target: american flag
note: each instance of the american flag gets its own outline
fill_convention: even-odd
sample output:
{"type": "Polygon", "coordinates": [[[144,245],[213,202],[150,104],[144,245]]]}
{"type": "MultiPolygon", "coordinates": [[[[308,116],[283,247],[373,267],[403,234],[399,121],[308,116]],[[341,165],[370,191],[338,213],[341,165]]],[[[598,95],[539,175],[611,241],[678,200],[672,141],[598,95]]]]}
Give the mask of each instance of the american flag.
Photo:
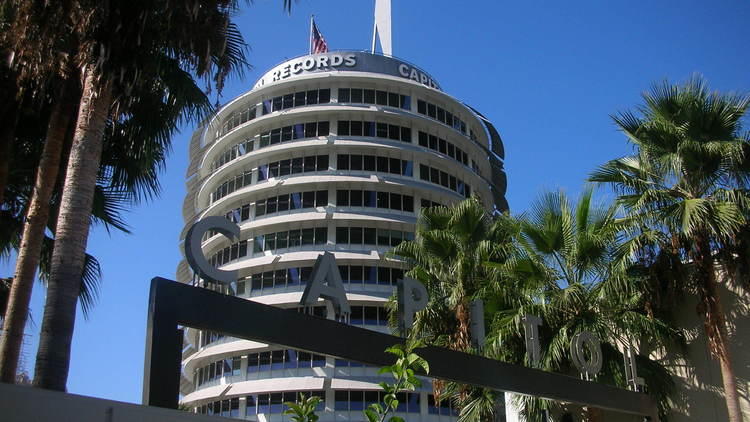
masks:
{"type": "Polygon", "coordinates": [[[311,52],[313,54],[323,53],[328,52],[328,47],[326,42],[324,38],[318,29],[314,21],[312,23],[311,43],[312,47],[311,52]]]}

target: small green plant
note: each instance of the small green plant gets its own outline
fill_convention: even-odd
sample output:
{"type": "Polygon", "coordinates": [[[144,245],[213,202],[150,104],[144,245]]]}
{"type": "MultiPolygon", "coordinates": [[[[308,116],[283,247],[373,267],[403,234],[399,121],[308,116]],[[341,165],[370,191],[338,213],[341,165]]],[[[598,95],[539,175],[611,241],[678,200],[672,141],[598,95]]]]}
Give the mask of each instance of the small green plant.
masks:
{"type": "Polygon", "coordinates": [[[301,392],[297,403],[291,402],[287,402],[283,403],[289,408],[282,413],[286,415],[294,415],[290,418],[296,422],[316,422],[319,418],[319,416],[315,414],[315,410],[321,399],[320,397],[316,396],[305,397],[301,392]]]}
{"type": "MultiPolygon", "coordinates": [[[[370,404],[363,412],[367,418],[368,422],[384,422],[388,414],[396,409],[399,403],[397,393],[403,391],[412,391],[421,386],[421,382],[415,375],[416,371],[421,371],[425,374],[429,374],[429,365],[425,360],[412,351],[423,344],[418,341],[408,341],[407,344],[398,344],[388,348],[386,352],[396,356],[396,361],[393,365],[382,367],[378,373],[391,373],[394,379],[393,383],[382,382],[378,383],[384,391],[383,404],[377,403],[370,404]]],[[[402,417],[392,416],[387,421],[392,422],[404,422],[402,417]]]]}

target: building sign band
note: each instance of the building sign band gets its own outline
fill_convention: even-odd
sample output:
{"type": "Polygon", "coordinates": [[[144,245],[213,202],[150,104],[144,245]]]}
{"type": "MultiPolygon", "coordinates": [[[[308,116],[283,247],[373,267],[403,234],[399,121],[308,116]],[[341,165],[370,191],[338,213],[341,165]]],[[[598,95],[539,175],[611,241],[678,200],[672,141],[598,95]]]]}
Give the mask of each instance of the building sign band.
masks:
{"type": "Polygon", "coordinates": [[[365,52],[334,52],[303,56],[287,61],[275,67],[260,78],[254,85],[254,89],[302,75],[324,72],[329,72],[333,70],[384,74],[408,79],[434,89],[441,90],[440,85],[426,72],[413,65],[391,57],[376,55],[365,52]]]}
{"type": "MultiPolygon", "coordinates": [[[[203,289],[157,278],[153,280],[149,309],[149,323],[144,380],[144,403],[176,408],[179,384],[180,351],[182,347],[182,335],[172,334],[178,324],[225,333],[231,336],[286,346],[374,365],[384,365],[388,358],[373,347],[403,342],[399,338],[328,320],[323,320],[203,289]],[[165,384],[174,386],[174,397],[159,389],[165,384]],[[177,379],[162,369],[161,365],[174,367],[177,379]],[[195,303],[205,304],[209,309],[196,309],[195,303]]],[[[634,350],[629,344],[624,355],[628,383],[635,392],[589,381],[601,370],[603,362],[600,340],[591,332],[583,331],[573,336],[570,343],[570,359],[581,374],[581,379],[535,369],[539,363],[540,353],[539,328],[544,322],[535,315],[526,315],[523,319],[527,353],[532,368],[506,363],[468,354],[430,346],[419,351],[430,363],[432,376],[516,393],[569,402],[648,417],[658,421],[656,406],[652,398],[640,392],[644,381],[637,376],[634,350]]],[[[346,320],[351,310],[333,253],[325,252],[318,257],[300,302],[301,306],[311,306],[321,299],[331,303],[339,320],[346,320]]],[[[239,236],[239,226],[222,217],[210,217],[196,223],[188,232],[185,241],[187,263],[202,277],[224,284],[236,281],[236,275],[211,268],[200,248],[200,240],[207,231],[217,231],[231,239],[239,236]]],[[[397,290],[399,327],[403,334],[411,329],[415,314],[427,306],[429,299],[427,290],[419,281],[406,277],[398,281],[397,290]]],[[[474,345],[482,345],[485,335],[483,324],[471,324],[471,334],[474,345]]],[[[479,316],[482,308],[480,301],[474,301],[472,314],[479,316]]]]}

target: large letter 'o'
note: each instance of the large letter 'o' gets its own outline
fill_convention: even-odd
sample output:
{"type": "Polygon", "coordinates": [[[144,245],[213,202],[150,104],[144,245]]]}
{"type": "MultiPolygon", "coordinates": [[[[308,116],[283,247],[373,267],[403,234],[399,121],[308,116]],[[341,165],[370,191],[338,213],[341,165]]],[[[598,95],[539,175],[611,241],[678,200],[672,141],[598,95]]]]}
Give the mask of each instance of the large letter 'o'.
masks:
{"type": "Polygon", "coordinates": [[[573,336],[570,345],[571,358],[575,366],[582,372],[588,376],[596,375],[602,369],[602,353],[599,339],[592,333],[587,331],[583,331],[573,336]],[[586,357],[586,348],[589,353],[588,360],[586,357]]]}
{"type": "Polygon", "coordinates": [[[403,335],[412,327],[415,313],[423,309],[427,306],[429,299],[428,293],[423,284],[416,280],[407,277],[397,281],[398,318],[399,322],[399,327],[403,335]]]}
{"type": "Polygon", "coordinates": [[[204,255],[201,246],[203,234],[211,230],[215,230],[231,240],[239,238],[240,232],[239,226],[223,217],[215,216],[210,216],[196,222],[188,231],[184,242],[186,260],[195,273],[197,273],[201,278],[218,282],[223,284],[227,284],[237,281],[237,270],[227,271],[216,269],[208,262],[204,255]]]}

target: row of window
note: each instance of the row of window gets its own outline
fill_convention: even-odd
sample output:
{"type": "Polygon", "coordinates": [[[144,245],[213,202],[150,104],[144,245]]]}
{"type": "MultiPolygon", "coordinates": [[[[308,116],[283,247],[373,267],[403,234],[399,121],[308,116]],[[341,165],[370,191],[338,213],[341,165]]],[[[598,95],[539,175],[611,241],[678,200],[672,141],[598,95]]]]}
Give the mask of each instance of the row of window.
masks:
{"type": "Polygon", "coordinates": [[[252,152],[254,148],[254,139],[248,139],[234,145],[218,156],[212,163],[211,167],[211,171],[215,170],[227,163],[250,152],[252,152]]]}
{"type": "Polygon", "coordinates": [[[220,266],[239,258],[247,256],[247,240],[242,240],[242,241],[235,243],[220,250],[211,256],[209,259],[210,264],[214,267],[220,266]]]}
{"type": "Polygon", "coordinates": [[[199,344],[201,348],[207,345],[217,341],[224,338],[226,335],[219,333],[210,331],[201,330],[199,333],[199,344]]]}
{"type": "MultiPolygon", "coordinates": [[[[292,391],[251,395],[246,397],[246,415],[282,413],[286,409],[285,402],[297,402],[301,393],[307,397],[314,396],[322,398],[315,410],[319,412],[325,410],[325,391],[319,390],[302,392],[292,391]]],[[[341,390],[336,390],[334,394],[335,400],[335,410],[342,411],[362,411],[373,403],[382,403],[385,394],[381,391],[341,390]]],[[[195,408],[195,413],[237,418],[239,414],[239,397],[203,404],[195,408]]],[[[396,393],[399,404],[395,411],[405,413],[420,413],[420,400],[419,393],[403,393],[396,393]]],[[[459,411],[451,405],[450,400],[444,400],[436,403],[434,395],[428,394],[428,414],[458,417],[459,411]]]]}
{"type": "Polygon", "coordinates": [[[345,103],[368,104],[374,104],[387,106],[409,110],[411,109],[411,97],[406,95],[379,90],[354,88],[338,88],[338,103],[345,103]]]}
{"type": "Polygon", "coordinates": [[[310,156],[281,160],[258,166],[258,182],[266,180],[270,178],[318,171],[327,171],[329,168],[329,155],[318,155],[316,156],[310,156]]]}
{"type": "Polygon", "coordinates": [[[354,305],[350,306],[351,310],[349,324],[354,325],[381,326],[387,326],[390,312],[387,308],[375,306],[367,306],[354,305]]]}
{"type": "MultiPolygon", "coordinates": [[[[310,138],[321,136],[328,136],[330,133],[330,125],[328,121],[300,123],[279,128],[264,132],[259,135],[259,139],[257,147],[261,148],[280,143],[297,139],[310,138]]],[[[230,147],[219,155],[211,164],[211,171],[215,170],[227,163],[254,150],[256,145],[254,138],[250,138],[230,147]]]]}
{"type": "Polygon", "coordinates": [[[223,121],[222,125],[217,134],[217,138],[226,134],[238,126],[256,118],[256,106],[254,105],[249,105],[242,109],[233,112],[223,121]]]}
{"type": "Polygon", "coordinates": [[[417,100],[417,112],[420,114],[425,115],[442,123],[464,134],[467,133],[466,123],[457,116],[434,104],[421,100],[417,100]]]}
{"type": "Polygon", "coordinates": [[[340,136],[367,136],[400,141],[410,143],[412,139],[411,132],[411,128],[397,125],[379,122],[338,120],[337,134],[340,136]]]}
{"type": "Polygon", "coordinates": [[[257,217],[284,211],[320,207],[324,207],[328,205],[328,190],[321,190],[315,191],[299,192],[288,194],[279,195],[256,201],[255,208],[255,216],[257,217]]]}
{"type": "MultiPolygon", "coordinates": [[[[337,170],[345,170],[390,173],[409,177],[413,177],[413,165],[412,161],[373,155],[349,154],[337,154],[337,170]]],[[[258,166],[257,175],[257,183],[271,178],[329,170],[329,155],[317,155],[313,156],[300,157],[276,161],[258,166]]],[[[420,164],[420,178],[449,188],[467,197],[470,197],[470,189],[461,181],[443,171],[420,164]]],[[[212,203],[241,188],[253,184],[253,170],[249,170],[230,178],[215,189],[210,198],[212,203]]],[[[381,206],[376,203],[376,207],[389,208],[392,206],[381,206]]],[[[234,211],[239,213],[243,210],[239,208],[234,211]]],[[[245,221],[240,214],[239,221],[245,221]]],[[[249,207],[246,214],[249,219],[249,207]]],[[[280,211],[297,208],[285,208],[280,211]]]]}
{"type": "MultiPolygon", "coordinates": [[[[315,191],[299,192],[275,196],[256,201],[255,208],[255,217],[291,210],[304,209],[319,207],[324,207],[328,205],[328,191],[323,190],[321,191],[315,191]]],[[[226,218],[235,223],[239,223],[250,219],[251,211],[251,204],[246,204],[232,209],[225,214],[226,218]]],[[[203,241],[217,234],[217,231],[209,231],[204,234],[203,241]]]]}
{"type": "Polygon", "coordinates": [[[455,408],[449,399],[445,399],[440,401],[441,402],[436,402],[433,394],[428,394],[428,414],[442,415],[447,416],[452,416],[456,417],[459,416],[459,410],[455,408]]]}
{"type": "Polygon", "coordinates": [[[241,374],[241,356],[230,358],[228,358],[211,363],[195,370],[194,377],[195,386],[199,386],[207,382],[228,376],[236,376],[241,374]]]}
{"type": "Polygon", "coordinates": [[[404,270],[396,268],[354,265],[338,266],[343,283],[358,284],[375,284],[395,286],[399,280],[403,278],[404,270]]]}
{"type": "MultiPolygon", "coordinates": [[[[258,166],[257,173],[257,182],[265,181],[269,178],[289,175],[328,170],[329,164],[329,155],[319,155],[317,156],[309,156],[277,161],[258,166]]],[[[220,185],[211,193],[210,198],[212,203],[240,189],[253,183],[253,170],[247,170],[242,173],[232,177],[220,185]]]]}
{"type": "Polygon", "coordinates": [[[429,135],[425,132],[419,131],[418,138],[419,145],[439,152],[467,166],[469,165],[468,154],[450,142],[447,141],[434,135],[429,135]]]}
{"type": "Polygon", "coordinates": [[[199,406],[194,409],[195,413],[201,414],[212,415],[234,418],[239,418],[239,398],[234,398],[212,402],[199,406]]]}
{"type": "Polygon", "coordinates": [[[336,205],[339,206],[365,207],[379,208],[410,212],[414,212],[414,200],[413,196],[394,193],[363,190],[337,190],[336,205]]]}
{"type": "Polygon", "coordinates": [[[420,179],[448,188],[467,198],[471,197],[471,187],[460,179],[436,168],[421,164],[420,165],[420,179]]]}
{"type": "Polygon", "coordinates": [[[304,391],[302,392],[292,391],[273,393],[266,393],[254,395],[250,395],[246,397],[246,416],[261,414],[273,414],[282,413],[288,407],[283,403],[290,402],[297,402],[300,394],[304,394],[306,397],[315,396],[322,398],[315,410],[322,411],[325,409],[325,392],[321,390],[319,391],[304,391]]]}
{"type": "Polygon", "coordinates": [[[366,227],[336,227],[336,244],[340,245],[344,244],[359,245],[388,246],[392,247],[396,246],[405,240],[414,240],[414,232],[407,232],[396,230],[382,229],[378,229],[366,227]]]}
{"type": "Polygon", "coordinates": [[[358,367],[372,367],[377,368],[377,366],[364,364],[357,362],[340,359],[335,359],[335,367],[338,368],[353,367],[351,368],[358,367]]]}
{"type": "MultiPolygon", "coordinates": [[[[339,121],[338,134],[345,136],[367,136],[411,142],[411,129],[392,124],[357,121],[339,121]]],[[[343,103],[355,103],[385,105],[410,110],[412,101],[410,96],[380,90],[353,88],[340,88],[338,102],[343,103]]],[[[328,121],[301,123],[274,129],[260,134],[259,148],[290,140],[330,135],[330,126],[328,121]]],[[[263,115],[273,112],[311,104],[324,104],[330,102],[330,88],[317,90],[301,91],[264,100],[262,104],[263,115]]],[[[423,100],[417,100],[417,112],[436,120],[465,134],[467,133],[466,123],[456,116],[443,108],[423,100]]],[[[217,138],[224,135],[238,126],[256,117],[256,106],[252,105],[232,113],[223,121],[222,126],[217,133],[217,138]]],[[[247,140],[230,148],[214,161],[212,167],[214,169],[253,150],[253,140],[247,140]]],[[[462,157],[457,155],[456,160],[462,161],[462,157]]],[[[450,154],[447,149],[443,154],[450,154]]],[[[472,132],[472,139],[476,138],[472,132]]]]}
{"type": "Polygon", "coordinates": [[[298,286],[306,284],[309,280],[312,271],[312,267],[295,267],[284,269],[268,271],[254,274],[247,280],[238,282],[238,294],[242,294],[248,290],[253,292],[257,292],[266,289],[271,289],[298,286]]]}
{"type": "Polygon", "coordinates": [[[255,353],[248,354],[248,363],[247,374],[272,370],[325,367],[326,361],[326,356],[290,349],[278,350],[255,353]]]}
{"type": "MultiPolygon", "coordinates": [[[[246,280],[241,280],[236,283],[236,295],[244,295],[247,291],[256,292],[272,289],[301,286],[308,282],[312,271],[312,267],[295,267],[291,268],[261,272],[254,274],[246,280]]],[[[375,284],[395,286],[398,280],[403,278],[404,270],[396,268],[355,265],[338,266],[343,283],[352,284],[375,284]]]]}
{"type": "MultiPolygon", "coordinates": [[[[337,190],[336,206],[368,207],[390,209],[408,212],[414,212],[413,196],[365,190],[337,190]]],[[[259,217],[289,210],[306,209],[328,206],[328,190],[291,193],[280,195],[257,201],[256,206],[255,217],[259,217]]],[[[225,218],[235,223],[239,223],[249,220],[251,215],[251,204],[245,204],[227,211],[225,218]]],[[[426,199],[421,199],[421,209],[435,206],[442,206],[442,204],[426,199]]],[[[218,233],[214,231],[207,231],[202,238],[204,242],[218,233]]]]}
{"type": "MultiPolygon", "coordinates": [[[[336,205],[341,206],[385,208],[409,212],[414,212],[413,205],[413,197],[403,194],[401,200],[392,196],[397,194],[364,190],[337,190],[336,205]]],[[[309,191],[275,196],[256,202],[256,217],[267,215],[288,210],[307,209],[319,207],[324,207],[328,205],[328,191],[309,191]]],[[[251,204],[245,204],[230,210],[225,214],[226,218],[236,224],[250,219],[251,211],[251,204]]],[[[422,209],[437,206],[442,206],[442,204],[426,199],[421,199],[420,204],[422,209]]],[[[209,231],[203,235],[203,242],[218,233],[214,231],[209,231]]]]}
{"type": "MultiPolygon", "coordinates": [[[[325,245],[328,240],[328,227],[319,227],[315,228],[296,229],[254,236],[253,253],[311,245],[325,245]]],[[[397,230],[381,229],[366,227],[336,227],[336,244],[384,246],[395,247],[403,241],[414,239],[414,233],[397,230]]],[[[217,267],[248,255],[247,239],[223,248],[210,256],[209,262],[212,266],[217,267]]]]}
{"type": "Polygon", "coordinates": [[[318,90],[301,91],[271,98],[263,101],[263,114],[265,115],[277,111],[308,105],[325,104],[330,102],[330,89],[320,89],[318,90]]]}
{"type": "Polygon", "coordinates": [[[267,146],[298,139],[309,138],[321,136],[330,136],[330,125],[329,121],[320,121],[316,122],[299,123],[274,129],[259,134],[259,148],[263,148],[267,146]]]}
{"type": "Polygon", "coordinates": [[[337,154],[337,170],[347,170],[358,171],[377,172],[394,174],[413,177],[413,163],[412,161],[373,155],[351,154],[337,154]]]}
{"type": "Polygon", "coordinates": [[[422,208],[426,208],[444,206],[443,204],[433,201],[426,199],[421,199],[420,203],[420,207],[422,208]]]}
{"type": "Polygon", "coordinates": [[[254,245],[253,249],[254,253],[301,246],[312,245],[322,245],[327,243],[327,227],[299,229],[266,234],[254,237],[254,245]]]}
{"type": "MultiPolygon", "coordinates": [[[[367,408],[370,404],[377,403],[382,403],[385,393],[381,391],[343,390],[336,390],[334,394],[335,400],[335,404],[334,409],[338,411],[361,411],[367,408]]],[[[420,413],[420,397],[419,393],[405,392],[396,393],[398,404],[395,410],[396,412],[409,413],[420,413]]]]}
{"type": "Polygon", "coordinates": [[[247,170],[242,173],[234,176],[224,182],[220,185],[211,193],[210,198],[211,203],[212,203],[244,187],[252,184],[252,170],[247,170]]]}

